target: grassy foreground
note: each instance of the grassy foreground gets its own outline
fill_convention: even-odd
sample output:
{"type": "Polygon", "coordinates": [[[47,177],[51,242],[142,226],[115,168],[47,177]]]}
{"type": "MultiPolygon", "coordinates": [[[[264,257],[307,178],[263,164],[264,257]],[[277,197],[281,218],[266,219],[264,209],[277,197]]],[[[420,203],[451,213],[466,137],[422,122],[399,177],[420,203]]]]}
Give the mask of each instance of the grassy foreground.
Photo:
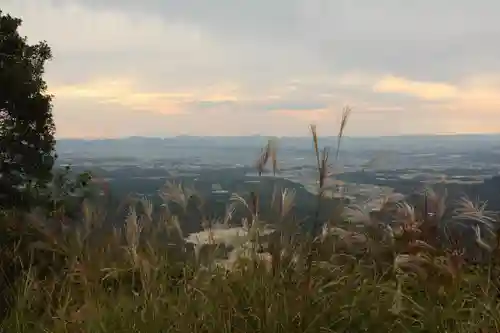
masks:
{"type": "MultiPolygon", "coordinates": [[[[500,332],[499,280],[500,274],[499,256],[500,250],[496,215],[466,199],[451,206],[444,196],[429,191],[413,204],[385,197],[378,213],[365,212],[361,207],[345,207],[328,221],[316,221],[311,236],[306,236],[292,220],[295,193],[277,188],[271,204],[278,218],[268,225],[260,219],[258,193],[253,193],[249,198],[233,195],[226,216],[217,221],[201,220],[204,232],[188,238],[182,232],[182,216],[172,216],[166,205],[155,210],[148,200],[140,200],[129,207],[129,215],[122,227],[107,225],[103,209],[96,203],[82,205],[82,220],[69,222],[57,214],[47,218],[36,212],[25,214],[4,214],[1,218],[2,233],[0,294],[1,326],[3,332],[349,332],[500,332]],[[236,208],[245,210],[248,217],[241,227],[230,226],[228,221],[236,208]]],[[[202,204],[195,192],[170,183],[161,194],[166,204],[176,204],[186,208],[193,199],[201,210],[202,204]]],[[[319,199],[328,177],[328,150],[320,152],[316,135],[313,127],[314,143],[318,159],[319,199]]],[[[259,159],[258,170],[262,173],[269,160],[276,169],[275,149],[270,144],[259,159]]]]}
{"type": "MultiPolygon", "coordinates": [[[[139,217],[133,209],[123,231],[98,226],[99,214],[86,206],[87,217],[80,226],[64,229],[55,221],[44,221],[44,227],[34,219],[29,225],[30,232],[23,230],[27,238],[15,243],[16,248],[3,248],[2,260],[11,256],[11,261],[1,263],[10,268],[15,283],[2,290],[11,307],[1,324],[4,332],[365,332],[499,332],[500,312],[498,301],[498,270],[493,257],[496,251],[489,247],[487,264],[481,265],[466,264],[463,253],[430,245],[421,238],[425,224],[412,219],[410,206],[399,205],[398,218],[402,218],[390,232],[367,223],[363,231],[356,232],[337,227],[328,227],[312,242],[286,228],[271,235],[259,237],[258,228],[250,228],[250,232],[237,236],[240,245],[231,251],[217,244],[217,229],[212,230],[212,241],[191,246],[183,242],[172,216],[156,224],[149,224],[147,215],[139,217]]],[[[29,220],[15,223],[28,225],[29,220]]]]}

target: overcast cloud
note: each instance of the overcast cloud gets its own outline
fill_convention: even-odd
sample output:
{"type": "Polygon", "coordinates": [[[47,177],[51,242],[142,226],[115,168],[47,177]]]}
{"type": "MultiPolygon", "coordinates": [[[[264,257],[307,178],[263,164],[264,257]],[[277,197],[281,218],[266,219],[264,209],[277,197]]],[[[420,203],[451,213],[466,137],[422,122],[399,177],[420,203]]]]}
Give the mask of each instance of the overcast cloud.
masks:
{"type": "Polygon", "coordinates": [[[242,135],[258,133],[272,135],[307,135],[308,123],[315,122],[323,135],[333,135],[343,105],[351,105],[354,111],[347,135],[390,135],[394,134],[500,132],[500,2],[495,0],[421,0],[417,1],[385,0],[102,0],[0,0],[1,10],[24,19],[22,31],[33,42],[46,39],[53,49],[54,57],[47,70],[49,88],[56,98],[54,112],[59,137],[108,137],[138,135],[242,135]]]}

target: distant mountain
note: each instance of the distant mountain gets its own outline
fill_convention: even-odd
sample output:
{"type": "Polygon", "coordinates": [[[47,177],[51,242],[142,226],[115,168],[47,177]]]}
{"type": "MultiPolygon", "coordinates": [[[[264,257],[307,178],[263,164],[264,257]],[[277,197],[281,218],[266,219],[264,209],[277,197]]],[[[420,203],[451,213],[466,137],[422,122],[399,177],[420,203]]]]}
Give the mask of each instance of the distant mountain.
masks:
{"type": "MultiPolygon", "coordinates": [[[[132,137],[113,139],[61,139],[57,141],[56,147],[57,151],[63,154],[68,151],[75,152],[79,151],[91,153],[93,151],[100,152],[104,151],[122,153],[128,151],[131,155],[136,154],[136,149],[140,150],[153,151],[167,147],[195,147],[199,148],[206,147],[231,148],[258,148],[263,146],[269,137],[256,135],[254,136],[243,136],[227,137],[221,136],[213,137],[191,136],[182,136],[162,138],[158,137],[132,137]]],[[[451,135],[412,136],[364,137],[343,137],[342,148],[345,150],[364,151],[371,150],[391,150],[421,152],[439,152],[444,150],[448,153],[490,149],[500,151],[500,135],[451,135]]],[[[311,138],[307,137],[278,137],[279,144],[281,148],[311,149],[312,145],[311,138]]],[[[320,145],[336,147],[337,138],[333,136],[320,137],[320,145]]]]}

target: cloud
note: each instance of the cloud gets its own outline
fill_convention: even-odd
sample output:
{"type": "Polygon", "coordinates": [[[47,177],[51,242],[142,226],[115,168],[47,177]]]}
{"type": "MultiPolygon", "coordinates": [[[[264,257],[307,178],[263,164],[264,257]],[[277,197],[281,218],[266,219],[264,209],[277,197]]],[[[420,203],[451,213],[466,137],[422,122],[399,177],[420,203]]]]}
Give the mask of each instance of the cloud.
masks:
{"type": "Polygon", "coordinates": [[[152,0],[139,2],[132,0],[80,0],[79,2],[89,8],[111,8],[125,12],[140,13],[169,22],[182,22],[199,27],[204,31],[231,44],[259,45],[266,50],[274,48],[308,54],[312,62],[320,62],[322,66],[336,70],[341,67],[350,71],[361,68],[372,71],[391,72],[397,75],[416,77],[420,80],[441,80],[447,76],[461,75],[472,70],[486,70],[492,66],[500,70],[497,58],[500,48],[494,41],[499,38],[500,28],[496,15],[500,9],[500,4],[494,0],[481,0],[474,2],[463,0],[419,1],[410,5],[397,0],[381,0],[376,2],[343,0],[336,1],[314,0],[258,0],[248,1],[216,0],[208,2],[196,0],[177,1],[173,0],[152,0]]]}
{"type": "Polygon", "coordinates": [[[237,97],[223,92],[224,86],[217,90],[213,87],[196,93],[179,91],[158,92],[141,90],[140,85],[129,79],[114,79],[109,80],[103,79],[75,85],[66,85],[53,87],[48,91],[59,99],[69,99],[76,100],[89,99],[101,104],[113,104],[134,110],[159,112],[163,114],[172,114],[184,112],[183,106],[188,103],[194,100],[202,99],[205,103],[217,103],[221,101],[228,101],[237,100],[237,97]]]}
{"type": "Polygon", "coordinates": [[[455,85],[441,82],[425,82],[415,81],[404,78],[391,76],[383,77],[374,84],[373,91],[381,93],[390,93],[403,94],[415,97],[422,100],[439,102],[435,107],[440,107],[443,112],[450,110],[463,113],[469,113],[477,111],[471,114],[480,118],[481,113],[500,113],[500,75],[496,77],[472,77],[456,83],[455,85]]]}
{"type": "Polygon", "coordinates": [[[389,93],[401,93],[427,100],[444,100],[456,98],[458,94],[458,89],[452,85],[442,83],[426,82],[412,81],[407,79],[389,76],[381,79],[374,85],[374,89],[376,92],[389,93]]]}
{"type": "Polygon", "coordinates": [[[2,0],[2,9],[24,19],[22,33],[27,35],[30,41],[47,40],[53,49],[54,59],[47,67],[47,79],[50,90],[56,95],[54,113],[59,136],[111,135],[234,134],[306,135],[309,122],[315,122],[327,132],[336,126],[342,106],[353,105],[353,114],[348,131],[350,135],[368,135],[462,131],[499,128],[500,46],[495,42],[500,37],[499,2],[491,0],[443,0],[439,1],[423,0],[409,4],[396,0],[365,1],[285,0],[214,0],[209,2],[198,0],[106,0],[2,0]]]}
{"type": "Polygon", "coordinates": [[[314,123],[324,121],[328,117],[332,110],[326,109],[311,109],[305,110],[283,109],[275,110],[273,112],[279,115],[286,117],[292,117],[300,120],[305,122],[314,123]]]}

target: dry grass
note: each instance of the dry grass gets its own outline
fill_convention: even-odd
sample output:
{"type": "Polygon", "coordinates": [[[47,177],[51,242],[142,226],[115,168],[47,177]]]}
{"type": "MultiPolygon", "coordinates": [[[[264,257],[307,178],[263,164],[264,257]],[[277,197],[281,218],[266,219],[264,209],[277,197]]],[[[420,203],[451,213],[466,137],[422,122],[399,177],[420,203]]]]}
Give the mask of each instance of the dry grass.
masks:
{"type": "MultiPolygon", "coordinates": [[[[3,295],[9,302],[9,310],[0,323],[4,332],[326,332],[500,332],[500,310],[498,292],[500,272],[496,259],[500,253],[496,217],[483,206],[465,198],[452,208],[444,196],[429,191],[421,196],[425,201],[422,207],[386,198],[379,212],[369,212],[358,206],[346,207],[342,213],[328,221],[315,220],[317,232],[306,237],[290,219],[293,212],[295,192],[285,189],[275,189],[271,205],[276,211],[277,221],[261,221],[259,193],[254,191],[248,198],[233,193],[225,216],[217,221],[199,221],[205,230],[202,237],[184,239],[181,216],[173,216],[167,208],[170,202],[186,209],[190,200],[196,200],[198,209],[203,209],[203,200],[192,190],[177,184],[167,184],[161,195],[167,205],[160,207],[162,213],[155,215],[155,208],[145,199],[132,202],[124,228],[105,227],[99,205],[84,204],[83,220],[64,227],[56,217],[41,220],[37,214],[5,217],[4,234],[12,237],[4,241],[0,259],[9,285],[3,285],[3,295]],[[230,217],[236,209],[245,209],[249,217],[239,226],[229,226],[230,217]],[[483,257],[481,264],[470,264],[470,257],[483,257]]],[[[318,167],[318,199],[328,176],[328,149],[319,147],[316,129],[311,126],[318,167]]],[[[270,161],[274,173],[278,170],[276,143],[270,142],[263,150],[257,164],[259,174],[264,173],[270,161]]],[[[350,111],[346,109],[340,127],[336,158],[350,111]]]]}

